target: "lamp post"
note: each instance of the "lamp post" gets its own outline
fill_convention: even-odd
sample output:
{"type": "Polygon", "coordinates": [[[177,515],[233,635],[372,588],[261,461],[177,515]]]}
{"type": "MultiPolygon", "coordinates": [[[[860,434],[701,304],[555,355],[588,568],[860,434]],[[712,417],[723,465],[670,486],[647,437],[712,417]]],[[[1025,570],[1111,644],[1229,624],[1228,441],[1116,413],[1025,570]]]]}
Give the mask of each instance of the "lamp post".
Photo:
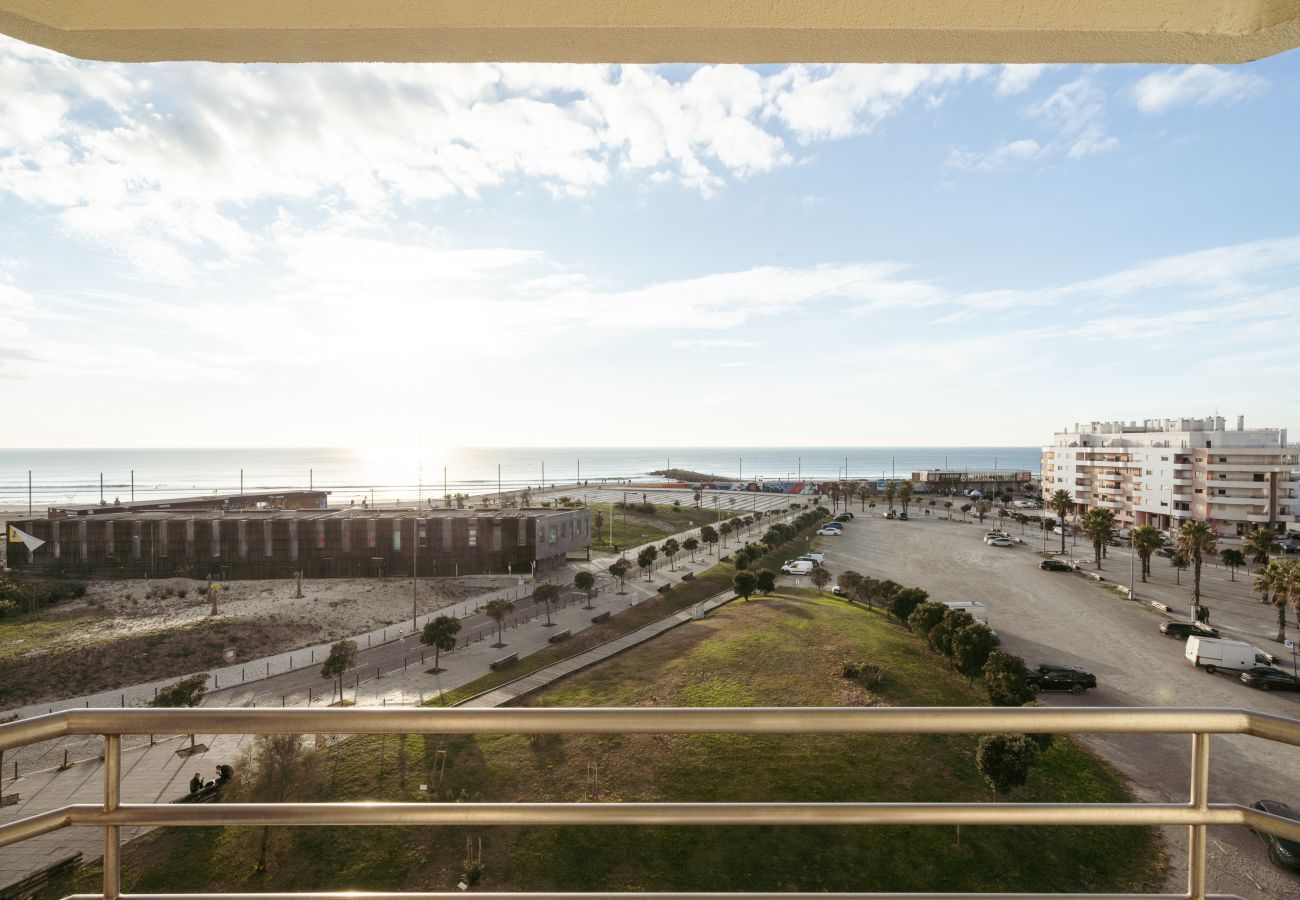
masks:
{"type": "Polygon", "coordinates": [[[1137,556],[1135,544],[1133,542],[1132,537],[1130,537],[1131,564],[1130,581],[1130,600],[1136,600],[1135,593],[1135,578],[1136,556],[1137,556]]]}

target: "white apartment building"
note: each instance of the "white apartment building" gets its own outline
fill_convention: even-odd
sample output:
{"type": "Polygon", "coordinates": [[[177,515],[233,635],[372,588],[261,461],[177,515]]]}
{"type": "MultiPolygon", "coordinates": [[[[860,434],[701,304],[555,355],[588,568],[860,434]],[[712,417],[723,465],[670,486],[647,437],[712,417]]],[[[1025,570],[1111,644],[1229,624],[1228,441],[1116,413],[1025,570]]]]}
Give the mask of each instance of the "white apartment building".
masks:
{"type": "Polygon", "coordinates": [[[1055,434],[1051,445],[1043,448],[1042,479],[1044,498],[1062,488],[1072,493],[1079,516],[1094,506],[1113,510],[1121,528],[1149,524],[1166,531],[1189,519],[1205,520],[1220,536],[1237,536],[1259,527],[1282,528],[1295,521],[1299,446],[1287,444],[1287,429],[1265,428],[1245,429],[1244,417],[1238,416],[1235,430],[1226,428],[1224,417],[1215,416],[1202,419],[1158,419],[1141,422],[1094,422],[1055,434]]]}

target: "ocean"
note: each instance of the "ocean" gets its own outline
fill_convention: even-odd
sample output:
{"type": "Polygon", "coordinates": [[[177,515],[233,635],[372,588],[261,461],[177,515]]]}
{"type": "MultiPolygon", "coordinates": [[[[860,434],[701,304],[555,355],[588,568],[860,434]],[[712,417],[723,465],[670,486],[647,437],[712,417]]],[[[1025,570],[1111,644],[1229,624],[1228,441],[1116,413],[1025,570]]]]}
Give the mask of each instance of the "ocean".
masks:
{"type": "Polygon", "coordinates": [[[924,468],[1040,470],[1041,454],[1039,447],[937,447],[811,448],[765,447],[659,448],[439,448],[373,449],[308,448],[0,449],[0,508],[26,507],[30,473],[32,506],[37,512],[54,503],[93,503],[103,499],[147,499],[240,491],[262,491],[314,488],[330,490],[332,504],[373,496],[376,503],[440,495],[445,491],[475,493],[497,490],[498,478],[505,491],[531,485],[610,480],[650,481],[649,472],[670,466],[745,481],[828,480],[846,476],[853,479],[900,477],[924,468]]]}

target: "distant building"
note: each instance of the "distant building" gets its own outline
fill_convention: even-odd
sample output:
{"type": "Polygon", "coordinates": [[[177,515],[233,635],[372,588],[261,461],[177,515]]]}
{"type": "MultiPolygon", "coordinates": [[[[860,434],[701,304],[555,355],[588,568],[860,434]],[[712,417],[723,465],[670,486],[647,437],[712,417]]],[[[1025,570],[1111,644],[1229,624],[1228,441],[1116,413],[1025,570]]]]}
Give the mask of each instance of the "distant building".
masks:
{"type": "Polygon", "coordinates": [[[190,576],[226,579],[287,578],[299,570],[306,577],[410,576],[415,563],[421,576],[445,576],[510,572],[521,574],[561,566],[570,552],[588,549],[591,537],[590,509],[433,510],[380,512],[349,508],[329,511],[247,510],[235,512],[117,512],[104,509],[93,516],[12,519],[7,523],[46,542],[33,553],[12,546],[8,561],[13,568],[71,572],[91,576],[129,578],[190,576]]]}
{"type": "Polygon", "coordinates": [[[933,469],[912,472],[912,481],[920,492],[965,494],[972,490],[976,490],[985,495],[1006,494],[1023,495],[1032,487],[1033,475],[1029,470],[1000,469],[970,470],[933,469]]]}
{"type": "Polygon", "coordinates": [[[1246,429],[1241,415],[1229,431],[1222,416],[1199,419],[1160,419],[1137,422],[1094,422],[1055,434],[1051,445],[1043,447],[1043,492],[1045,497],[1062,488],[1071,494],[1079,515],[1091,508],[1112,509],[1121,527],[1149,524],[1166,531],[1189,519],[1206,520],[1218,535],[1237,536],[1259,527],[1275,527],[1293,520],[1297,489],[1297,460],[1300,449],[1287,443],[1286,429],[1266,428],[1246,429]]]}

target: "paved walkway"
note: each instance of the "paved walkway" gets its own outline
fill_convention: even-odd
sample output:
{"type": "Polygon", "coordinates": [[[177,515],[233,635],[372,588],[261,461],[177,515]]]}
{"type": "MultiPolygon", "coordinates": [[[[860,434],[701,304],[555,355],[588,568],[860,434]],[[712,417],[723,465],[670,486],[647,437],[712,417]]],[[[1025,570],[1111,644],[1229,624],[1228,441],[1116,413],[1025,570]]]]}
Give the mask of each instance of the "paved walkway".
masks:
{"type": "MultiPolygon", "coordinates": [[[[700,572],[716,563],[716,556],[697,554],[695,563],[677,561],[673,567],[656,566],[650,580],[634,577],[627,581],[624,595],[610,590],[596,596],[594,611],[575,604],[553,612],[554,627],[544,628],[535,618],[503,633],[504,648],[493,647],[488,640],[477,641],[441,658],[441,673],[429,674],[418,664],[359,682],[346,692],[357,705],[414,704],[469,682],[489,672],[491,662],[513,652],[523,657],[549,646],[549,636],[567,627],[575,633],[591,625],[591,618],[603,612],[619,612],[655,595],[660,584],[678,582],[685,572],[700,572]]],[[[241,735],[198,735],[195,739],[207,749],[184,759],[176,753],[189,745],[187,738],[172,736],[124,750],[122,798],[128,802],[163,802],[185,795],[190,776],[198,771],[206,779],[214,778],[215,766],[235,760],[252,738],[241,735]]],[[[3,784],[4,794],[19,794],[18,803],[0,809],[0,823],[12,821],[72,803],[102,803],[103,791],[102,762],[89,758],[62,770],[46,769],[3,784]]],[[[473,699],[469,705],[495,707],[652,638],[730,600],[726,592],[680,612],[473,699]]],[[[6,885],[80,850],[89,860],[102,855],[102,832],[95,828],[68,828],[6,848],[0,859],[0,885],[6,885]]],[[[152,698],[152,684],[131,688],[127,698],[152,698]]],[[[148,828],[122,829],[122,840],[130,840],[148,828]]],[[[304,705],[309,698],[304,694],[285,700],[285,705],[304,705]]],[[[54,708],[83,705],[82,697],[54,708]]],[[[389,626],[390,644],[396,626],[389,626]]],[[[638,547],[627,551],[634,558],[638,547]]],[[[210,705],[245,705],[222,702],[210,705]]]]}

